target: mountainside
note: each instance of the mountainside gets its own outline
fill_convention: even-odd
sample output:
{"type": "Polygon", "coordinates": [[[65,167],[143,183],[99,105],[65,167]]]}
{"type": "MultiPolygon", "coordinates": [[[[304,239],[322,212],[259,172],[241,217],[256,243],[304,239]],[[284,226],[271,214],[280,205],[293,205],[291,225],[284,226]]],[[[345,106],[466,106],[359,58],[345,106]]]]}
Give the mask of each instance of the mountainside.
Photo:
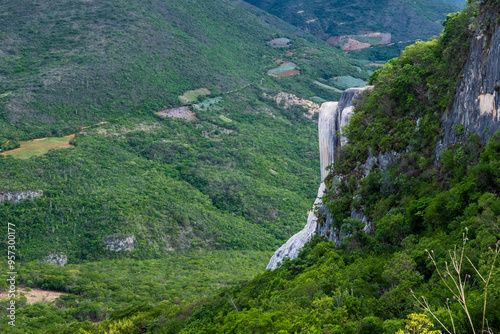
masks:
{"type": "MultiPolygon", "coordinates": [[[[376,67],[353,60],[314,37],[242,1],[11,1],[0,3],[0,203],[1,230],[7,233],[8,223],[15,225],[17,282],[24,293],[43,295],[45,290],[55,290],[61,295],[55,305],[34,304],[22,295],[17,298],[17,328],[2,320],[0,331],[24,333],[79,332],[71,327],[106,320],[115,312],[144,303],[172,303],[180,307],[220,287],[250,278],[264,267],[271,252],[302,226],[319,180],[316,132],[318,103],[339,97],[343,89],[329,82],[338,77],[363,83],[376,67]]],[[[0,285],[0,294],[7,288],[6,277],[0,285]]],[[[0,243],[7,249],[7,239],[0,243]]]]}
{"type": "MultiPolygon", "coordinates": [[[[206,88],[215,94],[231,91],[252,83],[258,83],[278,58],[286,58],[282,49],[275,50],[265,43],[276,37],[292,37],[305,34],[292,26],[286,24],[255,8],[250,12],[247,4],[236,1],[181,2],[177,1],[116,1],[112,3],[89,1],[30,1],[8,0],[0,4],[3,19],[0,23],[0,102],[2,107],[0,130],[3,137],[38,138],[50,133],[56,135],[72,133],[76,127],[86,126],[102,121],[127,117],[140,117],[179,103],[178,96],[191,89],[206,88]]],[[[309,71],[313,78],[341,75],[349,72],[346,58],[330,52],[333,57],[318,65],[327,58],[310,55],[302,73],[309,71]]],[[[313,47],[302,39],[297,39],[296,46],[313,47]]],[[[317,88],[315,93],[307,92],[311,96],[322,94],[317,88]]],[[[352,74],[358,72],[352,67],[352,74]]]]}
{"type": "Polygon", "coordinates": [[[57,257],[67,258],[69,262],[123,256],[151,257],[178,250],[207,249],[273,249],[288,233],[298,228],[307,211],[306,199],[313,197],[318,157],[315,138],[314,102],[297,98],[293,93],[309,99],[335,98],[340,90],[318,82],[343,74],[366,79],[370,68],[353,62],[340,52],[309,36],[311,42],[302,38],[303,32],[243,2],[235,1],[181,2],[171,1],[127,2],[12,1],[2,2],[0,70],[0,149],[4,150],[0,156],[0,193],[13,194],[8,198],[27,198],[24,193],[43,194],[31,200],[11,204],[11,200],[0,203],[0,216],[16,224],[25,237],[19,241],[21,260],[39,260],[57,257]],[[282,47],[272,45],[281,36],[289,42],[282,47]]]}
{"type": "MultiPolygon", "coordinates": [[[[350,1],[340,0],[317,1],[277,0],[248,0],[248,2],[271,13],[296,26],[324,40],[333,45],[338,46],[346,51],[359,50],[375,45],[377,49],[372,51],[371,56],[377,55],[382,58],[393,54],[404,45],[419,39],[425,40],[440,33],[442,28],[441,23],[448,13],[456,12],[465,4],[465,0],[457,1],[443,1],[421,0],[417,2],[408,0],[363,1],[359,0],[350,1]]],[[[367,56],[358,55],[362,58],[367,56]]]]}
{"type": "Polygon", "coordinates": [[[500,69],[500,32],[496,18],[498,14],[495,7],[491,7],[484,10],[476,27],[475,36],[471,44],[470,53],[465,66],[460,84],[454,97],[453,103],[442,118],[442,127],[444,134],[439,146],[443,150],[450,145],[460,141],[464,135],[473,134],[478,134],[482,142],[486,143],[490,137],[500,129],[500,119],[498,113],[500,109],[500,81],[499,77],[500,69]]]}

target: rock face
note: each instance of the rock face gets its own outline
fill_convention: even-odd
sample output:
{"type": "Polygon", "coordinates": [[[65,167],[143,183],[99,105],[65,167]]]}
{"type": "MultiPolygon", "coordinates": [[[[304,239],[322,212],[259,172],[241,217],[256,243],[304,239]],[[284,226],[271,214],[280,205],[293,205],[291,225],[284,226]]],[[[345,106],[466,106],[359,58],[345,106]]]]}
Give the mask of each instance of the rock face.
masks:
{"type": "Polygon", "coordinates": [[[325,102],[321,107],[319,113],[318,127],[320,155],[321,175],[321,181],[328,175],[327,167],[333,163],[339,147],[347,143],[347,139],[342,135],[343,129],[349,122],[353,114],[353,103],[365,89],[372,89],[372,85],[360,88],[351,88],[344,91],[339,102],[325,102]]]}
{"type": "Polygon", "coordinates": [[[52,252],[45,258],[41,261],[53,264],[57,264],[64,267],[67,262],[67,257],[65,254],[61,253],[52,252]]]}
{"type": "MultiPolygon", "coordinates": [[[[348,124],[353,114],[353,103],[365,89],[371,89],[371,85],[361,88],[352,88],[344,91],[339,102],[327,102],[322,105],[319,111],[318,128],[320,157],[321,181],[328,175],[327,167],[333,163],[339,147],[348,141],[342,135],[342,127],[348,124]]],[[[309,214],[306,226],[299,232],[293,236],[283,245],[277,250],[270,260],[267,269],[274,269],[285,258],[295,258],[305,243],[316,233],[323,235],[331,235],[324,228],[325,224],[318,224],[318,218],[315,213],[316,210],[320,216],[326,216],[328,222],[328,215],[321,199],[326,188],[323,182],[319,185],[318,194],[313,206],[313,210],[309,214]]]]}
{"type": "Polygon", "coordinates": [[[372,167],[377,167],[383,172],[387,171],[387,166],[392,163],[402,155],[394,151],[390,151],[383,153],[379,153],[378,156],[374,156],[371,152],[365,163],[361,167],[365,178],[369,173],[372,167]]]}
{"type": "Polygon", "coordinates": [[[126,237],[121,237],[111,236],[107,238],[104,242],[104,244],[105,248],[109,250],[118,252],[123,251],[133,251],[134,249],[135,236],[133,234],[132,236],[126,237]]]}
{"type": "Polygon", "coordinates": [[[328,174],[327,167],[333,163],[336,149],[337,142],[336,133],[332,130],[336,128],[338,106],[338,102],[327,102],[323,103],[319,112],[318,125],[319,148],[320,152],[320,160],[321,180],[323,181],[328,174]]]}
{"type": "Polygon", "coordinates": [[[42,196],[44,191],[40,190],[35,190],[37,191],[33,191],[11,192],[0,192],[0,202],[9,201],[16,203],[21,200],[28,199],[34,199],[42,196]]]}
{"type": "Polygon", "coordinates": [[[463,73],[463,79],[460,83],[456,92],[452,106],[442,117],[442,129],[445,135],[436,148],[437,154],[449,145],[457,142],[456,125],[463,125],[464,133],[478,133],[484,144],[500,128],[500,26],[491,18],[498,18],[499,14],[495,10],[491,9],[485,11],[480,17],[470,49],[468,58],[463,73]],[[484,33],[485,27],[489,27],[489,33],[484,33]]]}

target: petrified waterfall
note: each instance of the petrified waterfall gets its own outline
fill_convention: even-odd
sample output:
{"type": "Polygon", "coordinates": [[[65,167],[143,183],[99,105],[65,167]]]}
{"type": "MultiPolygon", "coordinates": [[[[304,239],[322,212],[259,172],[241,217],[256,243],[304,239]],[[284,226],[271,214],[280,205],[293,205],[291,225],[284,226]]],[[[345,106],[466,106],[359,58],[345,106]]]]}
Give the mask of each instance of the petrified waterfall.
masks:
{"type": "MultiPolygon", "coordinates": [[[[362,88],[352,88],[344,91],[339,102],[327,102],[322,105],[319,111],[318,127],[320,158],[321,178],[322,182],[329,172],[327,169],[334,161],[337,149],[346,143],[346,139],[342,135],[342,128],[348,124],[353,114],[353,101],[358,97],[361,92],[370,87],[370,86],[362,88]],[[340,134],[340,139],[337,135],[340,134]]],[[[309,213],[306,226],[301,231],[294,235],[274,253],[267,267],[269,269],[274,269],[285,258],[295,258],[305,243],[311,239],[312,235],[318,232],[317,216],[314,214],[315,209],[323,205],[321,198],[326,188],[323,182],[319,186],[317,197],[313,205],[313,209],[309,213]]]]}

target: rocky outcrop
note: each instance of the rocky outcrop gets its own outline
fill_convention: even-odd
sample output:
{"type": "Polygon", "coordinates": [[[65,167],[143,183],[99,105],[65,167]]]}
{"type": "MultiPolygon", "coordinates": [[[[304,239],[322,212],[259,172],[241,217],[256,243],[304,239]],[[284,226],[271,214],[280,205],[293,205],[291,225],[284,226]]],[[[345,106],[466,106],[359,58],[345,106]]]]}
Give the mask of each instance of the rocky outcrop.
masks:
{"type": "Polygon", "coordinates": [[[293,94],[289,94],[284,92],[279,92],[276,96],[272,97],[276,102],[279,105],[283,104],[283,108],[288,108],[292,106],[297,105],[301,106],[307,109],[309,111],[304,115],[309,118],[319,111],[319,105],[312,101],[300,98],[293,94]]]}
{"type": "Polygon", "coordinates": [[[481,15],[471,45],[468,58],[463,73],[463,78],[457,89],[452,106],[442,117],[442,130],[444,135],[436,150],[438,154],[449,145],[458,142],[461,131],[456,131],[457,126],[463,126],[463,133],[477,133],[484,144],[496,131],[500,130],[500,26],[495,19],[500,16],[494,8],[485,10],[481,15]]]}
{"type": "Polygon", "coordinates": [[[398,158],[402,155],[394,151],[387,151],[389,152],[379,153],[376,157],[370,152],[369,156],[366,161],[361,167],[364,177],[366,177],[369,173],[372,168],[375,167],[381,170],[382,173],[386,172],[388,165],[395,162],[397,158],[398,158]]]}
{"type": "Polygon", "coordinates": [[[20,200],[29,199],[33,200],[34,199],[42,196],[44,191],[40,190],[35,190],[37,191],[32,191],[10,192],[0,192],[0,202],[9,201],[15,203],[19,202],[20,200]]]}
{"type": "Polygon", "coordinates": [[[135,247],[134,248],[135,239],[135,235],[131,235],[133,236],[123,237],[111,236],[107,238],[104,242],[104,247],[109,250],[118,252],[123,251],[133,251],[135,247]]]}
{"type": "MultiPolygon", "coordinates": [[[[329,174],[327,167],[333,163],[339,147],[348,141],[342,135],[342,128],[348,124],[353,114],[353,106],[354,102],[364,90],[371,89],[371,85],[361,88],[355,88],[347,89],[342,95],[340,101],[323,103],[319,111],[318,128],[320,157],[321,181],[329,174]]],[[[324,223],[318,224],[318,217],[316,211],[320,217],[326,217],[326,221],[331,220],[327,211],[321,200],[326,187],[322,181],[318,190],[318,194],[311,211],[308,216],[307,223],[303,230],[293,236],[283,245],[278,249],[272,257],[267,267],[269,269],[273,269],[286,258],[295,258],[305,243],[316,233],[333,238],[337,238],[336,243],[340,242],[340,235],[329,232],[324,223]]]]}
{"type": "Polygon", "coordinates": [[[337,139],[336,133],[334,133],[334,129],[336,129],[338,102],[326,102],[323,103],[319,112],[318,125],[319,148],[320,154],[320,162],[321,180],[323,181],[329,172],[327,168],[329,166],[333,163],[336,151],[337,139]]]}
{"type": "Polygon", "coordinates": [[[343,129],[349,122],[353,114],[353,103],[365,89],[372,89],[372,85],[360,88],[351,88],[344,91],[339,102],[324,102],[319,112],[318,128],[321,172],[321,181],[328,175],[327,167],[332,164],[337,153],[338,148],[346,144],[347,140],[343,135],[343,129]]]}
{"type": "Polygon", "coordinates": [[[41,260],[44,262],[45,262],[53,264],[57,264],[64,267],[68,260],[67,256],[63,253],[60,253],[52,252],[45,258],[41,260]]]}

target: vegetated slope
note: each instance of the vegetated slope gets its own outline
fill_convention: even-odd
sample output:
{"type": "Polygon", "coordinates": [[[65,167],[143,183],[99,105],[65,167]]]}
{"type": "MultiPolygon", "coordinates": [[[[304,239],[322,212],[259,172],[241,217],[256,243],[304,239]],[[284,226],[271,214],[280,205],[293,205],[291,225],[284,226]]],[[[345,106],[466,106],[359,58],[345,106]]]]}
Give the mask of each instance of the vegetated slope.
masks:
{"type": "Polygon", "coordinates": [[[18,328],[2,327],[22,333],[60,331],[68,324],[70,333],[76,321],[92,328],[88,321],[103,321],[118,309],[148,302],[180,306],[195,295],[254,275],[260,262],[263,269],[270,252],[303,226],[319,175],[315,119],[302,106],[277,103],[274,97],[281,92],[294,93],[303,98],[332,99],[340,95],[313,82],[345,74],[367,80],[369,66],[358,69],[346,56],[308,35],[308,40],[295,36],[306,34],[250,5],[236,1],[168,1],[32,2],[2,1],[0,69],[1,101],[0,141],[2,150],[11,149],[16,141],[75,134],[69,149],[52,151],[23,160],[0,155],[0,193],[36,194],[35,199],[0,202],[0,220],[15,225],[19,285],[69,293],[54,306],[17,304],[18,328]],[[227,254],[243,265],[252,262],[242,276],[236,271],[207,280],[207,270],[220,262],[222,271],[229,262],[227,254]],[[300,75],[276,78],[266,73],[283,62],[293,62],[300,75]],[[179,262],[208,261],[187,268],[183,279],[161,274],[162,266],[179,269],[179,262]],[[110,261],[108,281],[80,263],[90,261],[110,261]],[[266,42],[277,37],[290,38],[290,47],[274,48],[266,42]],[[68,270],[42,261],[67,262],[68,270]],[[188,113],[188,120],[160,116],[177,115],[188,113]],[[149,264],[154,266],[146,277],[139,275],[149,264]],[[131,267],[131,271],[121,275],[121,267],[131,267]],[[141,261],[154,258],[168,260],[141,261]]]}
{"type": "MultiPolygon", "coordinates": [[[[1,113],[0,132],[3,137],[43,137],[46,133],[69,134],[70,129],[106,120],[134,116],[141,117],[165,107],[178,104],[178,96],[188,90],[204,87],[216,92],[229,91],[261,79],[267,66],[271,66],[274,58],[282,54],[269,47],[265,42],[276,36],[285,35],[289,37],[303,33],[257,9],[252,13],[235,1],[98,1],[30,1],[8,0],[0,4],[2,19],[0,23],[0,93],[1,113]]],[[[348,66],[344,57],[335,55],[333,61],[343,72],[348,66]]]]}
{"type": "Polygon", "coordinates": [[[43,196],[33,201],[0,203],[0,216],[16,225],[23,238],[18,241],[20,260],[43,260],[50,256],[67,256],[70,262],[127,256],[144,258],[162,255],[170,251],[209,249],[248,249],[271,250],[302,226],[317,179],[316,121],[306,117],[302,106],[278,105],[272,97],[283,91],[306,97],[333,98],[339,94],[314,84],[315,80],[348,74],[367,79],[367,66],[360,70],[340,52],[309,36],[312,42],[293,35],[297,29],[255,8],[248,12],[249,4],[230,1],[72,2],[10,2],[1,3],[3,15],[1,67],[2,117],[0,123],[2,143],[56,135],[76,135],[71,142],[75,147],[24,160],[0,156],[0,192],[43,191],[43,196]],[[283,62],[294,63],[300,75],[278,78],[267,75],[267,71],[283,62]],[[191,113],[189,120],[160,117],[157,113],[168,115],[172,107],[182,105],[191,113]],[[278,36],[288,36],[292,45],[284,48],[274,48],[266,42],[278,36]],[[187,100],[178,97],[199,88],[206,96],[189,93],[187,100]]]}
{"type": "Polygon", "coordinates": [[[397,59],[390,62],[371,79],[376,88],[357,105],[354,117],[347,130],[349,144],[342,148],[338,161],[333,167],[329,191],[322,200],[329,204],[333,227],[342,229],[346,237],[339,249],[331,242],[316,238],[305,247],[297,259],[285,262],[279,269],[266,272],[247,283],[229,288],[202,302],[193,310],[189,308],[181,310],[141,307],[133,316],[102,322],[100,329],[129,328],[140,331],[147,319],[162,319],[150,331],[194,333],[380,333],[411,332],[417,325],[404,321],[414,313],[426,329],[445,331],[429,312],[424,312],[416,303],[424,295],[429,308],[450,332],[463,333],[479,332],[488,329],[495,333],[500,326],[499,264],[492,266],[500,247],[500,231],[497,223],[500,212],[499,183],[500,137],[498,133],[490,138],[488,143],[482,143],[477,135],[462,133],[462,140],[444,151],[437,161],[434,152],[440,132],[440,116],[450,104],[462,70],[474,32],[492,36],[495,29],[500,29],[498,23],[499,1],[485,1],[480,8],[475,2],[462,13],[448,17],[441,39],[411,46],[397,59]],[[375,156],[390,151],[399,152],[400,157],[382,168],[375,165],[365,177],[359,168],[370,154],[375,156]],[[348,218],[352,208],[363,211],[372,224],[367,234],[361,220],[348,218]],[[457,290],[452,279],[458,280],[455,270],[459,270],[461,291],[457,290]],[[485,310],[485,290],[486,280],[489,284],[485,310]],[[459,305],[458,298],[464,298],[466,305],[459,305]],[[480,19],[470,20],[478,13],[480,19]],[[444,275],[447,265],[450,271],[444,275]]]}
{"type": "Polygon", "coordinates": [[[302,1],[294,0],[290,1],[274,0],[248,0],[248,2],[271,13],[296,26],[314,35],[326,40],[333,36],[354,35],[372,32],[390,33],[392,35],[391,42],[396,43],[403,41],[413,41],[417,39],[426,39],[439,33],[442,29],[441,24],[447,13],[454,12],[460,8],[437,1],[395,1],[391,0],[379,1],[374,0],[368,1],[348,1],[342,0],[320,1],[302,1]]]}

